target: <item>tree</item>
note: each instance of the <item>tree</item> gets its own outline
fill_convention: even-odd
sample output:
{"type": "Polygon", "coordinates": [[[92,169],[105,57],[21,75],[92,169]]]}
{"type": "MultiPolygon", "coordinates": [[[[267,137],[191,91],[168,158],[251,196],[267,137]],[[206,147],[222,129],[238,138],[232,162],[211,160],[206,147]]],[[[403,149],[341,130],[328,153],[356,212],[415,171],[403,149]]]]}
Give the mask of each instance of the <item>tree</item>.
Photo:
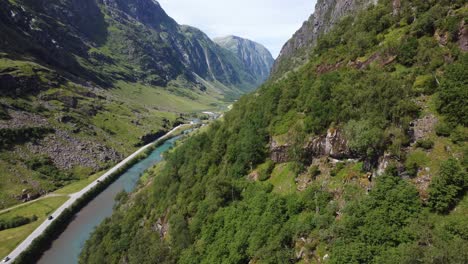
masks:
{"type": "Polygon", "coordinates": [[[446,213],[456,205],[460,199],[461,195],[467,190],[468,184],[468,175],[465,170],[461,168],[458,161],[452,158],[442,163],[439,174],[434,177],[429,187],[429,197],[428,204],[431,209],[439,213],[446,213]]]}
{"type": "Polygon", "coordinates": [[[468,54],[463,54],[459,61],[447,67],[446,71],[440,85],[437,107],[439,112],[447,116],[448,121],[466,126],[468,126],[468,54]]]}
{"type": "Polygon", "coordinates": [[[349,203],[344,210],[345,213],[341,221],[337,223],[335,236],[337,238],[332,247],[330,263],[373,263],[373,260],[388,251],[393,249],[406,242],[410,241],[409,232],[407,228],[411,223],[413,218],[417,216],[421,210],[418,192],[414,186],[408,183],[401,178],[387,172],[387,173],[377,178],[376,187],[361,201],[354,201],[349,203]]]}
{"type": "Polygon", "coordinates": [[[417,54],[418,50],[418,40],[414,37],[410,37],[406,39],[405,39],[401,45],[398,51],[398,54],[397,61],[406,66],[411,66],[415,62],[415,58],[417,54]]]}
{"type": "Polygon", "coordinates": [[[383,131],[379,128],[374,125],[368,120],[363,120],[357,121],[352,119],[345,127],[345,132],[346,136],[349,141],[349,147],[354,151],[364,155],[371,156],[375,155],[378,150],[381,146],[383,135],[383,131]]]}

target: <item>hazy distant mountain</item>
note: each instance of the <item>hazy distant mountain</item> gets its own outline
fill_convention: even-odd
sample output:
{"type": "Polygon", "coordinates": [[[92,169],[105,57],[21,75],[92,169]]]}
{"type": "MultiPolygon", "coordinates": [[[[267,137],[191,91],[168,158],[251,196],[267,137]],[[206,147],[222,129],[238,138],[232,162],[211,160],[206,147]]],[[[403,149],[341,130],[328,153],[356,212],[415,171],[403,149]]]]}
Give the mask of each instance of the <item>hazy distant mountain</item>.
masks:
{"type": "Polygon", "coordinates": [[[228,37],[216,38],[214,40],[218,45],[231,51],[242,61],[243,67],[256,77],[258,81],[262,82],[267,79],[270,73],[272,67],[274,63],[274,59],[271,54],[269,50],[262,45],[253,41],[235,36],[226,36],[228,37]]]}

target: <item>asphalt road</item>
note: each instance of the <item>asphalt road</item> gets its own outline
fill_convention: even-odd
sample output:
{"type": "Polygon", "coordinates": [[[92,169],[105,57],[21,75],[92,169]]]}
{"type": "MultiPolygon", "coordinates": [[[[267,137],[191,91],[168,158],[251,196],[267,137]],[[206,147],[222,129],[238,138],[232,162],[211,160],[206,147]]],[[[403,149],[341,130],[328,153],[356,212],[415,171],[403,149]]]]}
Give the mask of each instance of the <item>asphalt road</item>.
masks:
{"type": "Polygon", "coordinates": [[[178,126],[160,138],[156,141],[145,146],[141,148],[131,155],[122,161],[99,178],[84,188],[80,191],[76,193],[69,195],[70,199],[68,200],[50,216],[54,218],[51,220],[46,220],[36,229],[17,247],[7,256],[11,259],[7,263],[13,263],[17,257],[30,246],[32,242],[44,232],[56,218],[62,214],[64,210],[71,207],[76,201],[95,186],[109,177],[118,170],[134,158],[154,144],[167,138],[180,128],[189,125],[185,124],[178,126]]]}

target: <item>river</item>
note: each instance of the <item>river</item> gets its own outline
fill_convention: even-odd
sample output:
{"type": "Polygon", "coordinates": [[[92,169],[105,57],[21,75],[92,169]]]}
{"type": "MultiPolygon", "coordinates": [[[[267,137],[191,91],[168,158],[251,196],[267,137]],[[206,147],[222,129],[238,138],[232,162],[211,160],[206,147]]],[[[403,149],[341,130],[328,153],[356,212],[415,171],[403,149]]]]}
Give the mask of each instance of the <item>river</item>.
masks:
{"type": "Polygon", "coordinates": [[[175,137],[166,141],[165,143],[157,148],[146,158],[135,164],[81,210],[77,213],[75,217],[65,230],[53,243],[50,249],[45,252],[37,263],[42,264],[73,264],[78,263],[79,255],[86,241],[95,228],[106,218],[112,215],[116,195],[123,190],[130,192],[134,190],[137,185],[139,179],[144,171],[156,164],[162,160],[162,153],[169,149],[179,137],[175,137]]]}

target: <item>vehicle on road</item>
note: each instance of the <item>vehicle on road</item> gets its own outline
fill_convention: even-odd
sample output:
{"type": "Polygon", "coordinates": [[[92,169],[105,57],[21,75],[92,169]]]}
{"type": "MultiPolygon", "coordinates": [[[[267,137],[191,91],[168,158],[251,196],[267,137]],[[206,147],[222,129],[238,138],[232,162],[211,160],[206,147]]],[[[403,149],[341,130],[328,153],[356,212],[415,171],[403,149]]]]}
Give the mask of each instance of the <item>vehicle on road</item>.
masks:
{"type": "Polygon", "coordinates": [[[52,220],[53,218],[53,216],[49,216],[48,219],[48,220],[52,220]]]}
{"type": "Polygon", "coordinates": [[[2,262],[3,263],[7,263],[10,259],[11,258],[7,256],[7,257],[4,258],[2,262]]]}

